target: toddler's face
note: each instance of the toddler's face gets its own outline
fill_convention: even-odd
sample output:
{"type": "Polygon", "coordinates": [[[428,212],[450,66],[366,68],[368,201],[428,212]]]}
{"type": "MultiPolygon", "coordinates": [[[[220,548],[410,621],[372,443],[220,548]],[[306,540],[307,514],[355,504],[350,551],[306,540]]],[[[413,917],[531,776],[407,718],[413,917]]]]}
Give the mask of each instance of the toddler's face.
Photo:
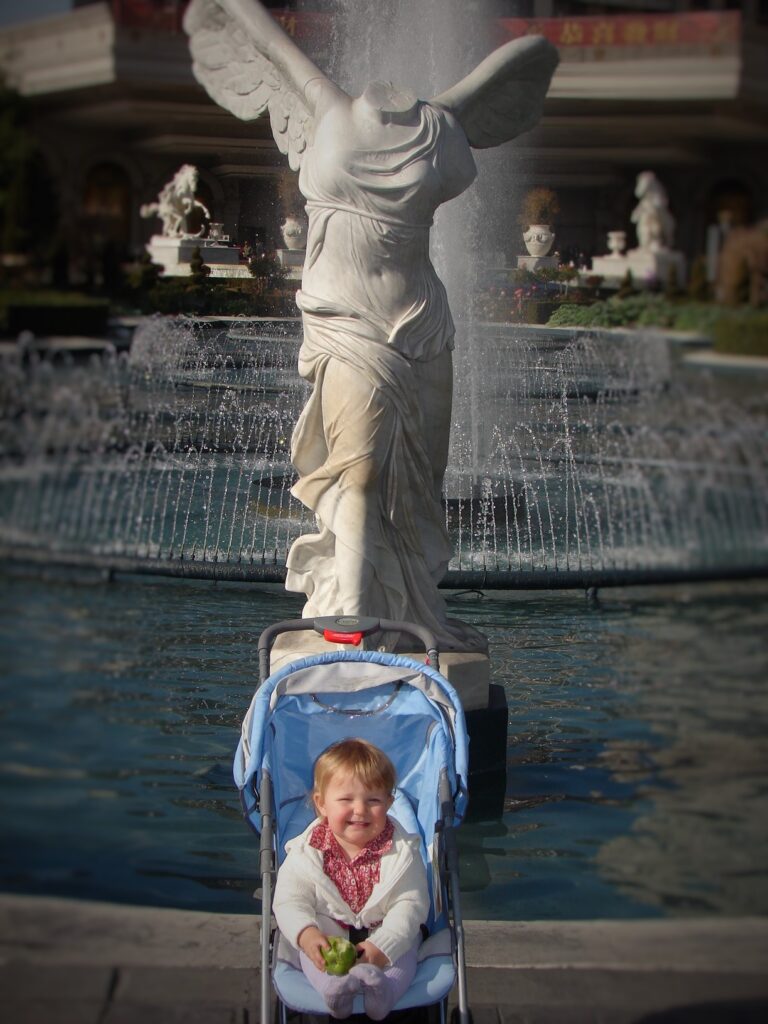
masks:
{"type": "Polygon", "coordinates": [[[385,789],[370,789],[355,775],[340,775],[332,778],[327,785],[324,793],[316,796],[315,801],[318,814],[326,819],[332,832],[343,849],[353,856],[369,842],[382,832],[386,824],[388,810],[392,803],[393,798],[385,789]]]}

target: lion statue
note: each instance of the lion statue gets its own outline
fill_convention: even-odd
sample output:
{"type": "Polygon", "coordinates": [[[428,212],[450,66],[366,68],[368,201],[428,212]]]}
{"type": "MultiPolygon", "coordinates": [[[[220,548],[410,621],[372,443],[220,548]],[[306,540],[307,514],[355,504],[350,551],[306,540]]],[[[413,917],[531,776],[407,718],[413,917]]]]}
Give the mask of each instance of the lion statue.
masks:
{"type": "Polygon", "coordinates": [[[142,217],[158,216],[162,222],[162,236],[167,237],[201,237],[205,230],[204,224],[199,231],[193,233],[189,231],[189,217],[193,210],[198,209],[210,220],[211,215],[206,206],[195,197],[198,181],[198,169],[193,165],[185,164],[177,171],[172,180],[165,185],[159,194],[156,202],[142,205],[139,212],[142,217]]]}

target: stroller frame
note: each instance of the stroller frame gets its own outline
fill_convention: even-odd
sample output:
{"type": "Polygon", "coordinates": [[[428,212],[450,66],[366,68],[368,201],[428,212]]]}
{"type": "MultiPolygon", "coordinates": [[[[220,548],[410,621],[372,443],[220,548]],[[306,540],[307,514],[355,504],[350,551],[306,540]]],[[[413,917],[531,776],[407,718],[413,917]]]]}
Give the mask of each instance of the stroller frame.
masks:
{"type": "MultiPolygon", "coordinates": [[[[344,616],[337,618],[300,619],[278,622],[263,630],[258,643],[259,689],[267,682],[270,674],[270,651],[275,640],[281,633],[313,630],[332,643],[359,644],[362,637],[380,631],[410,633],[421,641],[427,653],[427,667],[411,659],[398,656],[395,663],[406,671],[418,669],[449,688],[447,682],[439,676],[439,657],[436,639],[430,631],[415,624],[382,619],[344,616]]],[[[438,845],[439,883],[451,938],[451,948],[457,993],[457,1005],[452,1014],[453,1024],[472,1024],[468,1002],[465,957],[465,938],[460,898],[458,849],[455,831],[456,813],[454,795],[446,777],[441,775],[438,792],[442,827],[434,838],[438,845]]],[[[257,797],[260,819],[259,871],[261,882],[260,970],[261,974],[260,1017],[262,1024],[266,1024],[272,1018],[271,967],[276,948],[276,926],[272,917],[272,898],[277,869],[275,815],[273,782],[268,771],[262,771],[257,797]]],[[[369,660],[372,653],[343,652],[338,655],[339,660],[369,660]]],[[[287,1006],[276,992],[280,1024],[287,1024],[287,1006]]],[[[447,992],[439,1001],[440,1024],[446,1024],[447,992]]]]}

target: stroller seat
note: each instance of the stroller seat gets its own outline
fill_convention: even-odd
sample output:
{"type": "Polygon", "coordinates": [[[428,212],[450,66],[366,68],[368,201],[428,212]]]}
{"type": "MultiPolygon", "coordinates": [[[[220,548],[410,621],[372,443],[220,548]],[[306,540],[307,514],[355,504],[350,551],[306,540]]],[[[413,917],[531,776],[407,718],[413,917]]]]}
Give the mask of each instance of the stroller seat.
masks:
{"type": "MultiPolygon", "coordinates": [[[[451,931],[446,927],[434,935],[429,936],[420,948],[417,972],[408,990],[392,1009],[400,1010],[438,1003],[448,995],[456,982],[456,969],[453,957],[451,931]]],[[[297,1012],[324,1015],[328,1012],[323,1000],[309,982],[301,969],[296,951],[281,935],[273,956],[272,979],[277,995],[284,1004],[297,1012]]],[[[363,997],[359,994],[353,1001],[353,1014],[364,1014],[363,997]]]]}

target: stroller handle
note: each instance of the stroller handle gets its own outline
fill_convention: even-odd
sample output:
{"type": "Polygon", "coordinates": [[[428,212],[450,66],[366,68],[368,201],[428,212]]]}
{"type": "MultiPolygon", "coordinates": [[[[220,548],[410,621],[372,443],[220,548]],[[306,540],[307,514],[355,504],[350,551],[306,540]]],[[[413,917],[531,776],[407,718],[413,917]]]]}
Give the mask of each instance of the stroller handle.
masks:
{"type": "Polygon", "coordinates": [[[272,646],[277,636],[285,632],[314,631],[325,637],[329,642],[358,644],[363,637],[379,631],[403,632],[414,636],[421,641],[427,654],[427,663],[435,669],[439,669],[439,658],[437,641],[433,633],[426,628],[414,623],[368,617],[349,615],[345,616],[293,619],[275,623],[268,627],[261,633],[258,643],[258,651],[260,682],[264,682],[270,674],[270,654],[272,646]]]}

